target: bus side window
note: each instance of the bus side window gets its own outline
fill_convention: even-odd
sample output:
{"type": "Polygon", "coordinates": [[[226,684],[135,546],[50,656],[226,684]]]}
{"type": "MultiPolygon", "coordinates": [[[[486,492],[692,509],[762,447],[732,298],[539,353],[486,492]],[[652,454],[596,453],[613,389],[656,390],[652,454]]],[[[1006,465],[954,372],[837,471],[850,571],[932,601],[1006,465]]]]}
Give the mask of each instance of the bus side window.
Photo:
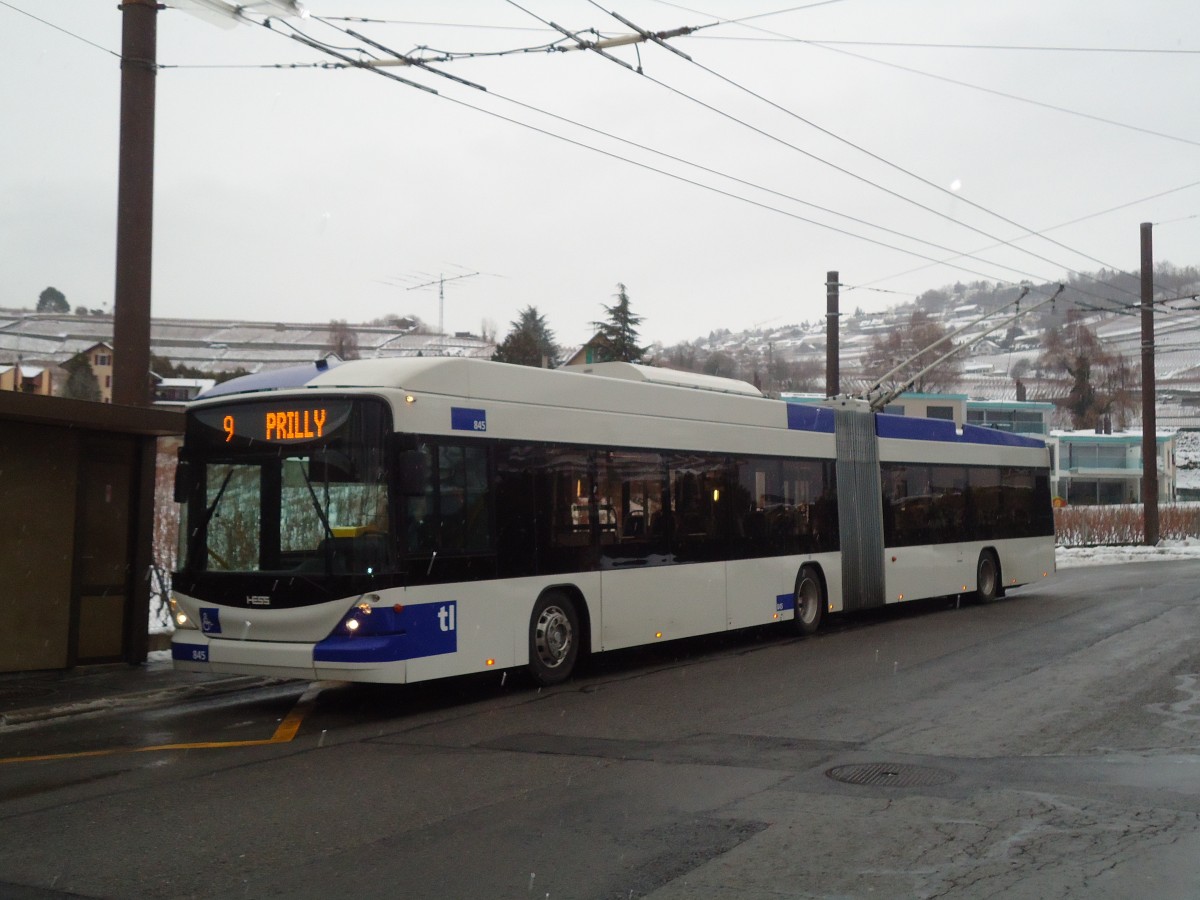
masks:
{"type": "Polygon", "coordinates": [[[400,492],[403,498],[404,520],[404,545],[408,553],[421,553],[430,552],[437,549],[434,485],[432,481],[432,448],[423,445],[419,448],[401,451],[400,492]]]}
{"type": "Polygon", "coordinates": [[[399,493],[405,497],[417,497],[425,494],[429,480],[430,468],[429,454],[427,448],[419,448],[401,451],[398,456],[397,469],[397,480],[399,493]]]}
{"type": "Polygon", "coordinates": [[[603,556],[619,565],[643,561],[666,553],[662,528],[665,485],[665,468],[661,454],[630,451],[608,451],[599,458],[597,475],[601,514],[599,535],[603,556]]]}

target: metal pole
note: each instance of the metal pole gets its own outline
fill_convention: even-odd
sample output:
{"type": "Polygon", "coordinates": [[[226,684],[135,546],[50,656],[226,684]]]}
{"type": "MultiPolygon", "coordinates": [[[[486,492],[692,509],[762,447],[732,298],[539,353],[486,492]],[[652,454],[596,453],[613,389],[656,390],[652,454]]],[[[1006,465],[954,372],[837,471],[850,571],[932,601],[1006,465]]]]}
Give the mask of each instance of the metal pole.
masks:
{"type": "Polygon", "coordinates": [[[840,395],[839,347],[839,292],[840,284],[838,271],[827,271],[827,350],[826,373],[826,396],[830,398],[840,395]]]}
{"type": "Polygon", "coordinates": [[[1155,546],[1159,539],[1158,479],[1156,419],[1156,402],[1153,302],[1153,267],[1152,223],[1147,222],[1140,225],[1141,243],[1141,342],[1143,429],[1142,453],[1143,461],[1142,497],[1144,512],[1144,540],[1146,545],[1155,546]]]}
{"type": "Polygon", "coordinates": [[[152,402],[149,379],[155,93],[156,75],[156,21],[158,5],[150,0],[126,0],[120,7],[122,15],[121,99],[116,264],[113,335],[113,403],[146,407],[152,402]]]}

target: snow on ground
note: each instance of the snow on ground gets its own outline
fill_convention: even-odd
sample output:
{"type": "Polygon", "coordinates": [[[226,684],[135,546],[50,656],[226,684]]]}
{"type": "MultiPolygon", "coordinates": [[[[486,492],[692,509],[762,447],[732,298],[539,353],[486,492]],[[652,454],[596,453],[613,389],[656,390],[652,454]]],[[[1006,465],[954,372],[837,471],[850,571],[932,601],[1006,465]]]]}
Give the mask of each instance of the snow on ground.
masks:
{"type": "Polygon", "coordinates": [[[1176,465],[1183,469],[1200,468],[1200,432],[1182,431],[1177,434],[1175,457],[1176,465]]]}
{"type": "Polygon", "coordinates": [[[1115,546],[1056,548],[1057,569],[1062,569],[1088,566],[1120,564],[1133,562],[1176,561],[1187,559],[1200,559],[1200,539],[1189,538],[1181,540],[1164,540],[1154,547],[1144,546],[1115,546]]]}

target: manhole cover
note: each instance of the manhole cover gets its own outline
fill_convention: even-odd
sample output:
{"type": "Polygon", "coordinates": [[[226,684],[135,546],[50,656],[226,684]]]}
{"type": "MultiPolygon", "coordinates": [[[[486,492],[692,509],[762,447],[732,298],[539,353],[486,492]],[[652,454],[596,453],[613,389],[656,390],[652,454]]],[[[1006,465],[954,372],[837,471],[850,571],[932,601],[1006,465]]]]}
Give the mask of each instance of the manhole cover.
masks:
{"type": "Polygon", "coordinates": [[[885,763],[869,763],[840,766],[827,770],[826,776],[845,783],[867,786],[903,787],[915,787],[945,784],[953,780],[955,776],[947,771],[921,766],[885,763]]]}

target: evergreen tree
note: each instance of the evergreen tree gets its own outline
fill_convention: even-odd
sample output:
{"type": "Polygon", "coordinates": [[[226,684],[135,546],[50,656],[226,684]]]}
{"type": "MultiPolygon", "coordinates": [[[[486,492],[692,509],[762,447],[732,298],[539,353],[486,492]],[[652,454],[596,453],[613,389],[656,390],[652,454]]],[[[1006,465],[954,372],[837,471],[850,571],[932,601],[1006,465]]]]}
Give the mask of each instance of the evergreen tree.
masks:
{"type": "Polygon", "coordinates": [[[502,343],[498,345],[492,359],[500,362],[537,367],[553,368],[560,351],[554,340],[554,335],[543,317],[532,304],[520,312],[518,319],[510,323],[510,331],[502,343]]]}
{"type": "Polygon", "coordinates": [[[70,306],[64,294],[56,288],[51,286],[43,290],[40,294],[36,310],[41,313],[66,313],[70,311],[70,306]]]}
{"type": "Polygon", "coordinates": [[[625,284],[618,283],[617,303],[611,306],[603,305],[607,315],[607,321],[594,323],[598,330],[598,334],[606,345],[604,351],[610,360],[632,362],[641,362],[647,349],[636,344],[639,336],[637,326],[643,321],[643,317],[632,314],[630,307],[630,302],[625,284]]]}
{"type": "Polygon", "coordinates": [[[72,399],[92,401],[99,401],[102,395],[99,383],[85,354],[79,354],[64,362],[63,367],[68,371],[68,378],[63,390],[63,396],[72,399]]]}

